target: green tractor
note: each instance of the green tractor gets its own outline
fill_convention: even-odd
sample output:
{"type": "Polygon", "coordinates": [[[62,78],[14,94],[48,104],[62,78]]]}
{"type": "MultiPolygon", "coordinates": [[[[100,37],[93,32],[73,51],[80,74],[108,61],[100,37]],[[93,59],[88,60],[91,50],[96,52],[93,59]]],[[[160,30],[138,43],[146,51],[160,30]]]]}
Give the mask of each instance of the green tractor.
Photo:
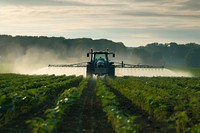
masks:
{"type": "Polygon", "coordinates": [[[111,77],[114,77],[115,75],[115,69],[114,62],[111,62],[109,59],[109,55],[113,55],[111,56],[115,57],[115,54],[111,52],[109,52],[108,48],[107,51],[93,51],[93,49],[91,49],[91,52],[87,53],[87,57],[90,57],[90,62],[87,62],[87,68],[86,73],[88,76],[92,76],[93,74],[98,76],[102,76],[107,75],[111,77]]]}

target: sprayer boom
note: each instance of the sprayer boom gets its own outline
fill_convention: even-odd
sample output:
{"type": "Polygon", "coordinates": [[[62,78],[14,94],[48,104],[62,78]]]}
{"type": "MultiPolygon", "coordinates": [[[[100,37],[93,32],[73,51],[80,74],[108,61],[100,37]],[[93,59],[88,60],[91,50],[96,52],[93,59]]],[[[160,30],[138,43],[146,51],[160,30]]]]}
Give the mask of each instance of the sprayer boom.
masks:
{"type": "Polygon", "coordinates": [[[164,66],[160,66],[146,65],[142,65],[140,64],[136,65],[130,64],[126,64],[122,61],[123,62],[113,62],[115,63],[115,67],[118,68],[164,68],[164,66]]]}
{"type": "Polygon", "coordinates": [[[87,57],[90,57],[90,61],[88,62],[84,62],[75,64],[71,64],[67,65],[66,64],[56,65],[51,65],[51,64],[47,67],[86,67],[86,74],[92,76],[93,74],[96,75],[100,76],[105,75],[109,75],[107,76],[114,77],[115,75],[115,68],[164,68],[164,66],[158,66],[144,65],[140,65],[126,64],[122,61],[123,62],[111,62],[109,59],[109,55],[112,55],[112,57],[115,57],[115,53],[111,52],[110,53],[108,48],[106,51],[93,51],[93,49],[91,49],[91,51],[87,53],[87,57]]]}
{"type": "Polygon", "coordinates": [[[66,65],[68,64],[49,64],[48,67],[86,67],[86,63],[88,62],[81,62],[83,63],[70,64],[66,65]]]}

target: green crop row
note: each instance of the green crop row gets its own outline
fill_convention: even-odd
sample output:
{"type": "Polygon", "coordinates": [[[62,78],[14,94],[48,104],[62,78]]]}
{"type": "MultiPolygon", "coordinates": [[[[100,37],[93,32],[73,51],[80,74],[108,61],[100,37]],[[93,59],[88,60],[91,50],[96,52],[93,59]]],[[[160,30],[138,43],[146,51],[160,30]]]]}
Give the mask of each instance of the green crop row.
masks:
{"type": "Polygon", "coordinates": [[[110,91],[108,89],[105,85],[101,79],[99,79],[97,80],[96,89],[96,93],[97,97],[101,100],[103,109],[106,113],[108,118],[108,121],[111,122],[112,125],[114,129],[117,133],[135,133],[139,132],[140,128],[135,122],[136,116],[129,116],[124,113],[119,107],[119,103],[116,96],[110,91]]]}
{"type": "Polygon", "coordinates": [[[188,130],[192,132],[195,131],[200,131],[200,126],[199,122],[200,118],[200,91],[196,89],[190,89],[186,86],[187,87],[182,88],[179,86],[177,86],[177,82],[171,82],[171,84],[167,84],[168,82],[165,77],[166,82],[165,86],[166,86],[167,89],[164,87],[159,87],[158,84],[164,84],[163,79],[161,78],[156,78],[158,79],[152,78],[137,78],[127,77],[125,78],[121,78],[111,79],[107,78],[107,84],[118,90],[119,92],[130,100],[132,101],[132,103],[138,106],[142,109],[147,112],[156,119],[160,121],[168,122],[171,121],[175,123],[176,123],[176,128],[177,132],[184,132],[188,130]],[[161,82],[158,81],[161,80],[161,82]],[[155,81],[155,83],[152,82],[155,81]]]}
{"type": "Polygon", "coordinates": [[[20,91],[29,89],[34,88],[38,88],[45,85],[46,84],[48,84],[56,82],[61,82],[67,79],[67,78],[71,78],[76,76],[68,76],[66,79],[66,76],[34,76],[36,77],[32,76],[30,76],[29,79],[26,75],[23,76],[28,78],[18,79],[19,78],[14,79],[11,79],[0,81],[0,95],[5,94],[7,94],[11,92],[19,90],[20,91]],[[32,77],[34,78],[30,78],[30,77],[32,77]]]}
{"type": "Polygon", "coordinates": [[[61,119],[64,114],[69,108],[71,106],[78,101],[82,93],[83,89],[85,89],[87,86],[88,80],[83,80],[77,88],[75,87],[68,89],[65,90],[58,98],[56,102],[56,104],[53,108],[45,110],[45,118],[37,117],[32,120],[29,120],[25,123],[28,123],[32,129],[33,131],[33,133],[51,133],[56,131],[58,123],[61,122],[62,119],[61,119]]]}
{"type": "Polygon", "coordinates": [[[11,80],[16,79],[14,80],[19,79],[35,79],[36,77],[36,79],[44,77],[56,76],[54,75],[49,75],[51,76],[43,75],[25,75],[10,73],[11,74],[7,73],[2,73],[0,74],[0,78],[1,82],[3,80],[11,80]]]}
{"type": "Polygon", "coordinates": [[[82,81],[83,77],[81,76],[79,77],[70,78],[66,77],[66,81],[52,83],[41,87],[39,88],[34,88],[26,90],[18,91],[14,91],[11,93],[3,95],[0,98],[0,126],[2,126],[6,124],[14,118],[15,118],[26,113],[27,112],[35,108],[39,107],[43,104],[49,99],[50,99],[55,95],[60,93],[67,88],[78,86],[78,84],[82,81]]]}

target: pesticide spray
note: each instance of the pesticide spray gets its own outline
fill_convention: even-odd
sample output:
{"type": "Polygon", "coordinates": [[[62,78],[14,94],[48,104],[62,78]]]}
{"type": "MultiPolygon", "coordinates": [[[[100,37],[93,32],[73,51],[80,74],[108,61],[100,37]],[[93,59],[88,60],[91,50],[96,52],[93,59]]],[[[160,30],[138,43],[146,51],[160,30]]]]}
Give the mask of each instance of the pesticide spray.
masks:
{"type": "MultiPolygon", "coordinates": [[[[116,68],[115,71],[115,76],[121,77],[126,76],[146,77],[192,77],[192,74],[188,73],[189,72],[173,71],[166,68],[159,69],[141,68],[116,68]]],[[[32,71],[32,72],[26,74],[32,74],[43,75],[43,74],[48,75],[53,75],[51,74],[60,75],[67,75],[65,76],[73,75],[77,75],[75,76],[84,75],[82,76],[86,77],[86,68],[84,67],[67,67],[57,68],[45,67],[40,69],[32,71]]],[[[23,73],[25,74],[27,73],[23,73]]]]}

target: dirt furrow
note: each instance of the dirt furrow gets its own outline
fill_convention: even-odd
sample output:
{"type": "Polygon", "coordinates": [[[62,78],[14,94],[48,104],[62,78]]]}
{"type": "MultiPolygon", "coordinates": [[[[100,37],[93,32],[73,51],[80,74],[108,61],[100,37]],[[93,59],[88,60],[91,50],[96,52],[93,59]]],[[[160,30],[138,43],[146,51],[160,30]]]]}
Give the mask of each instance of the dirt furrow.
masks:
{"type": "Polygon", "coordinates": [[[91,80],[88,85],[88,88],[84,90],[82,95],[80,99],[80,102],[76,104],[70,108],[69,112],[67,112],[63,119],[63,123],[62,121],[59,125],[58,132],[61,133],[66,133],[64,132],[71,133],[82,133],[80,132],[87,133],[113,133],[114,131],[112,128],[111,124],[107,122],[107,118],[105,113],[102,110],[101,104],[97,99],[94,89],[95,89],[96,81],[92,80],[91,80]]]}
{"type": "Polygon", "coordinates": [[[118,91],[110,87],[110,89],[117,97],[120,103],[120,108],[128,115],[138,116],[138,118],[136,120],[136,124],[140,125],[141,127],[141,133],[170,133],[174,133],[177,132],[173,129],[168,129],[169,123],[165,123],[159,122],[154,119],[145,112],[138,107],[133,104],[132,103],[131,101],[124,96],[118,91]]]}

